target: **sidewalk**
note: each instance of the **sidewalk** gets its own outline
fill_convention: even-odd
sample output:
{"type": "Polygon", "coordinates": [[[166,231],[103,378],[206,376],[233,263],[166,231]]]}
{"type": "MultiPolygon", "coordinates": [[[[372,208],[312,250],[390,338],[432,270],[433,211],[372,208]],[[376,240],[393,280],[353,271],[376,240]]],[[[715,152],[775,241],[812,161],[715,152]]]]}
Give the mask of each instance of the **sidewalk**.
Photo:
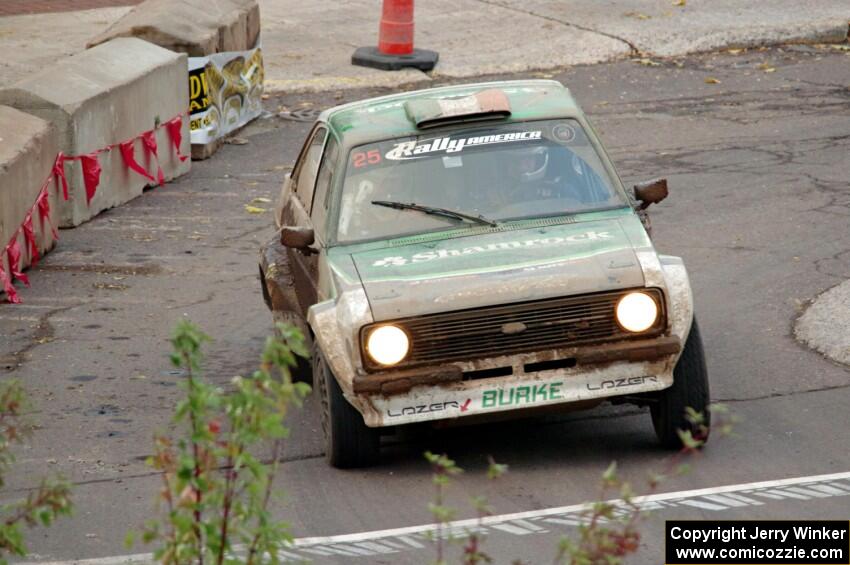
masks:
{"type": "Polygon", "coordinates": [[[109,7],[138,5],[142,0],[3,0],[0,4],[0,16],[78,11],[109,7]]]}
{"type": "MultiPolygon", "coordinates": [[[[800,41],[817,43],[846,41],[850,11],[846,0],[766,0],[744,3],[736,0],[521,0],[419,0],[416,10],[416,46],[437,50],[441,59],[432,76],[461,77],[596,63],[643,52],[650,56],[671,56],[726,47],[800,41]]],[[[350,66],[350,56],[357,46],[376,44],[381,2],[374,0],[316,0],[308,3],[297,0],[260,0],[267,92],[321,91],[370,86],[391,86],[406,83],[427,83],[432,78],[418,71],[386,72],[350,66]]],[[[87,40],[124,14],[130,7],[110,7],[83,11],[0,17],[0,45],[5,57],[0,64],[0,83],[7,84],[58,58],[83,49],[87,40]]],[[[83,5],[130,3],[105,0],[86,0],[83,5]]]]}

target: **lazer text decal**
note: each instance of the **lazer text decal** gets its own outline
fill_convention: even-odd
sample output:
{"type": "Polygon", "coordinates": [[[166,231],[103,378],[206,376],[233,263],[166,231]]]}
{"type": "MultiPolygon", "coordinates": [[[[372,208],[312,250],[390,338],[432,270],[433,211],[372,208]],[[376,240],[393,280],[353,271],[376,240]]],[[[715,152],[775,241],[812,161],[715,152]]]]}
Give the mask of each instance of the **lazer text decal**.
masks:
{"type": "MultiPolygon", "coordinates": [[[[447,401],[428,404],[422,404],[410,406],[406,406],[396,410],[390,409],[386,410],[389,417],[395,417],[443,411],[452,408],[461,409],[461,411],[465,411],[467,407],[463,407],[456,401],[447,401]]],[[[468,406],[468,402],[467,400],[466,406],[468,406]]]]}
{"type": "Polygon", "coordinates": [[[455,139],[444,137],[417,144],[417,141],[408,141],[396,144],[394,148],[386,153],[385,158],[391,160],[407,160],[421,158],[425,154],[441,152],[450,153],[460,152],[466,147],[515,142],[541,139],[542,131],[520,132],[468,137],[455,139]]]}
{"type": "Polygon", "coordinates": [[[615,379],[605,380],[597,384],[587,383],[586,388],[591,391],[615,388],[635,386],[650,382],[658,382],[657,376],[642,376],[640,377],[619,378],[615,379]]]}
{"type": "Polygon", "coordinates": [[[456,257],[488,252],[513,250],[552,245],[577,243],[585,241],[604,240],[614,238],[609,232],[602,232],[591,231],[564,237],[556,236],[525,240],[494,243],[480,246],[473,246],[460,249],[439,250],[422,252],[409,257],[396,256],[386,257],[375,261],[372,266],[376,267],[393,266],[400,266],[412,263],[417,263],[450,257],[456,257]]]}

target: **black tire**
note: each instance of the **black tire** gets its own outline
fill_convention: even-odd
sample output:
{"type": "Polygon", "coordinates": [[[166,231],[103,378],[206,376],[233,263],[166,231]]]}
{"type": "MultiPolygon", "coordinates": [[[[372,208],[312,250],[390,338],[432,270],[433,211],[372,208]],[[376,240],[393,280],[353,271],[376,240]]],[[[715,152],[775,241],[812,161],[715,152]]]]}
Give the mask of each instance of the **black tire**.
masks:
{"type": "Polygon", "coordinates": [[[291,374],[293,382],[301,382],[309,384],[314,387],[312,366],[310,360],[296,355],[297,366],[291,369],[291,374]]]}
{"type": "Polygon", "coordinates": [[[378,429],[367,427],[361,414],[344,398],[341,388],[332,373],[318,345],[314,342],[312,353],[312,373],[319,392],[321,407],[321,422],[324,439],[326,459],[331,466],[338,468],[353,468],[370,466],[378,462],[380,453],[380,433],[378,429]]]}
{"type": "MultiPolygon", "coordinates": [[[[296,366],[290,369],[293,382],[303,382],[309,384],[314,388],[316,386],[313,379],[311,360],[296,355],[296,366]]],[[[275,322],[274,327],[274,332],[277,337],[281,337],[276,323],[280,320],[279,315],[273,312],[273,318],[275,322]]],[[[309,337],[305,335],[305,339],[309,337]]]]}
{"type": "Polygon", "coordinates": [[[651,415],[656,434],[661,444],[665,447],[678,450],[684,446],[679,435],[679,430],[690,430],[693,437],[704,442],[708,440],[708,434],[710,427],[710,413],[708,409],[710,401],[708,377],[702,342],[696,318],[695,317],[683,351],[674,370],[674,381],[672,386],[660,392],[655,403],[651,404],[651,415]],[[685,415],[688,407],[703,414],[704,421],[699,425],[690,422],[685,415]]]}

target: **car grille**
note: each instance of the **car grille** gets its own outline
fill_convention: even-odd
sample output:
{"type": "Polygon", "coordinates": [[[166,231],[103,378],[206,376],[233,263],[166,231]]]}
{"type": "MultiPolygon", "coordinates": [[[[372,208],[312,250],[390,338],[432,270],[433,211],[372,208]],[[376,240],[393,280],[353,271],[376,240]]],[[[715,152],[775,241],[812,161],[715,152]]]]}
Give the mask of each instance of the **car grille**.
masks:
{"type": "MultiPolygon", "coordinates": [[[[394,367],[429,364],[559,348],[588,343],[630,338],[644,338],[661,333],[666,326],[666,317],[663,296],[659,289],[638,289],[651,294],[658,304],[661,315],[655,326],[644,332],[636,334],[621,329],[615,319],[615,310],[618,299],[632,290],[601,293],[436,314],[388,322],[404,328],[410,336],[412,349],[407,359],[394,367]],[[509,332],[524,327],[516,333],[509,332]]],[[[360,335],[363,341],[372,325],[364,328],[360,335]]],[[[368,355],[363,355],[364,360],[369,361],[368,355]]],[[[372,370],[380,367],[366,366],[372,370]]]]}

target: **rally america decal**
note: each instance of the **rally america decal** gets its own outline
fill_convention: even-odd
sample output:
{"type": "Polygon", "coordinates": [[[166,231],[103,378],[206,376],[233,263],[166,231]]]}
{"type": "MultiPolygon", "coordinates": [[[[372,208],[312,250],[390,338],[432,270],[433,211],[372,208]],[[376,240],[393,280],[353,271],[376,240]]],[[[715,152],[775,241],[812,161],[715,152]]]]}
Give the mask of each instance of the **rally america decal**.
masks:
{"type": "Polygon", "coordinates": [[[454,257],[465,256],[481,253],[531,248],[562,244],[570,244],[588,241],[606,240],[614,237],[609,232],[603,231],[589,231],[587,232],[564,237],[555,236],[517,241],[498,242],[479,246],[473,246],[460,249],[443,249],[418,253],[410,257],[396,256],[384,257],[373,262],[372,267],[402,266],[413,263],[418,263],[454,257]]]}
{"type": "Polygon", "coordinates": [[[386,153],[385,158],[389,160],[408,160],[421,158],[434,153],[454,153],[461,152],[464,148],[495,144],[540,140],[542,136],[542,131],[533,131],[517,132],[459,138],[455,139],[448,137],[443,137],[423,142],[409,141],[399,143],[392,149],[386,153]]]}

